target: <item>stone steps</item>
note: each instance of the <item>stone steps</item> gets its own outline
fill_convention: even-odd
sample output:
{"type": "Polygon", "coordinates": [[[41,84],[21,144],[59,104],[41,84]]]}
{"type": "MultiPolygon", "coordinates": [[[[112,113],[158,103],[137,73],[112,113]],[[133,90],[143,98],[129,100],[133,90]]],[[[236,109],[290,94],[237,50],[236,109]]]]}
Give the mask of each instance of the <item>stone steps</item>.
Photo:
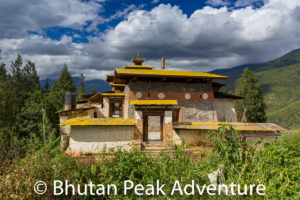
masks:
{"type": "Polygon", "coordinates": [[[176,150],[171,146],[163,146],[163,145],[162,141],[150,141],[146,143],[144,141],[142,144],[142,148],[145,152],[146,151],[153,153],[158,153],[163,151],[164,152],[173,152],[176,150]]]}

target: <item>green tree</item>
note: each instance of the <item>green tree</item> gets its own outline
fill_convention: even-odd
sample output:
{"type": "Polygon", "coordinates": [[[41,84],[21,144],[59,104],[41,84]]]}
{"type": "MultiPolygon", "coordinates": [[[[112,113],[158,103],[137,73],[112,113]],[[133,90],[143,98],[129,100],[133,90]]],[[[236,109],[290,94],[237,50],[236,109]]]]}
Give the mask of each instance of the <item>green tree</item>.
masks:
{"type": "Polygon", "coordinates": [[[0,97],[1,95],[0,102],[0,128],[3,129],[9,126],[12,120],[10,110],[13,104],[12,103],[10,99],[11,92],[10,87],[10,77],[7,73],[7,71],[4,63],[1,63],[0,66],[0,97]]]}
{"type": "Polygon", "coordinates": [[[97,89],[96,85],[94,85],[91,92],[92,94],[96,94],[97,93],[97,89]]]}
{"type": "Polygon", "coordinates": [[[36,90],[32,93],[31,93],[29,97],[25,100],[24,105],[21,110],[18,114],[16,118],[16,123],[15,125],[18,131],[18,134],[23,137],[30,137],[30,135],[36,133],[36,135],[39,131],[39,124],[42,123],[42,115],[41,111],[44,106],[44,95],[42,91],[41,90],[36,90]]]}
{"type": "Polygon", "coordinates": [[[44,91],[47,92],[48,92],[50,88],[49,79],[47,78],[44,85],[44,91]]]}
{"type": "Polygon", "coordinates": [[[77,100],[84,100],[83,96],[85,92],[85,79],[84,81],[85,78],[83,74],[84,73],[81,73],[80,80],[80,86],[78,94],[78,96],[77,100]]]}
{"type": "Polygon", "coordinates": [[[11,69],[10,86],[9,102],[13,102],[11,108],[9,108],[10,116],[10,127],[14,132],[20,136],[23,135],[23,130],[19,128],[19,123],[23,123],[22,113],[22,109],[24,109],[27,99],[33,94],[40,89],[39,77],[36,70],[34,63],[29,60],[23,68],[23,59],[19,54],[16,59],[17,60],[12,61],[10,71],[11,69]]]}
{"type": "Polygon", "coordinates": [[[37,89],[40,89],[39,77],[36,70],[35,63],[28,61],[28,62],[24,67],[22,70],[23,80],[23,88],[24,86],[27,92],[31,92],[37,89]]]}
{"type": "Polygon", "coordinates": [[[74,94],[77,90],[72,77],[68,70],[68,65],[67,67],[66,63],[61,71],[59,78],[53,83],[50,89],[49,98],[47,98],[47,104],[45,107],[48,116],[50,121],[53,123],[54,127],[58,127],[58,117],[56,113],[55,112],[59,110],[62,110],[64,105],[64,97],[66,92],[74,92],[74,94]]]}
{"type": "Polygon", "coordinates": [[[238,89],[238,95],[239,95],[245,98],[242,100],[238,100],[236,103],[236,112],[237,110],[238,119],[242,119],[244,114],[248,122],[266,122],[266,110],[265,112],[266,106],[263,96],[262,91],[259,85],[258,80],[254,73],[252,72],[247,68],[245,68],[242,77],[240,81],[240,86],[238,89]]]}

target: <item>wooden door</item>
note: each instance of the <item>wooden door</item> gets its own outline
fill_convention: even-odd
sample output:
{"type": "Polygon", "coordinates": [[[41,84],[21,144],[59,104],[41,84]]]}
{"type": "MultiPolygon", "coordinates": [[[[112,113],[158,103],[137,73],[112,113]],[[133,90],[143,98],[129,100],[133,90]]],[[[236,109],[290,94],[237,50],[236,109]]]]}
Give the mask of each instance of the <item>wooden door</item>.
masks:
{"type": "Polygon", "coordinates": [[[146,142],[148,141],[148,115],[143,115],[143,141],[146,142]]]}

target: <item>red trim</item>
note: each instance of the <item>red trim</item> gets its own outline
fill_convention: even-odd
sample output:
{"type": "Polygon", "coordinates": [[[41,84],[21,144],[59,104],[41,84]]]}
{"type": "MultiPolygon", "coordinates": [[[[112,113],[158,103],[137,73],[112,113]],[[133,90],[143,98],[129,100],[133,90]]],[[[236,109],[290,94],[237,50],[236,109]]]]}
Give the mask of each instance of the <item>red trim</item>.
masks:
{"type": "Polygon", "coordinates": [[[139,100],[162,100],[158,98],[158,94],[161,93],[165,94],[165,98],[163,99],[169,100],[167,99],[178,100],[186,101],[193,100],[210,100],[214,99],[214,97],[213,92],[209,91],[211,92],[159,92],[153,91],[154,92],[142,91],[127,91],[125,97],[126,100],[128,96],[128,100],[135,100],[137,99],[135,94],[138,92],[139,92],[143,95],[142,96],[139,100]],[[207,99],[203,99],[201,95],[205,93],[208,94],[208,98],[207,99]],[[186,99],[185,96],[186,93],[189,93],[190,95],[190,99],[186,99]]]}

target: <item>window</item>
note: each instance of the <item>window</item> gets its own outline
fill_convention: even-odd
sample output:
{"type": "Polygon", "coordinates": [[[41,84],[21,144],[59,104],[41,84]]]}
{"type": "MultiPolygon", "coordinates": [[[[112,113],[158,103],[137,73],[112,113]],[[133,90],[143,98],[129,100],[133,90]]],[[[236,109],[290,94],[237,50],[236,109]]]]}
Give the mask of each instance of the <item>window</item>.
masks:
{"type": "Polygon", "coordinates": [[[110,117],[115,118],[121,118],[122,116],[122,100],[116,100],[110,99],[110,109],[109,114],[110,112],[110,117]]]}
{"type": "Polygon", "coordinates": [[[179,122],[179,109],[175,109],[177,110],[173,110],[172,113],[172,122],[179,122]]]}

